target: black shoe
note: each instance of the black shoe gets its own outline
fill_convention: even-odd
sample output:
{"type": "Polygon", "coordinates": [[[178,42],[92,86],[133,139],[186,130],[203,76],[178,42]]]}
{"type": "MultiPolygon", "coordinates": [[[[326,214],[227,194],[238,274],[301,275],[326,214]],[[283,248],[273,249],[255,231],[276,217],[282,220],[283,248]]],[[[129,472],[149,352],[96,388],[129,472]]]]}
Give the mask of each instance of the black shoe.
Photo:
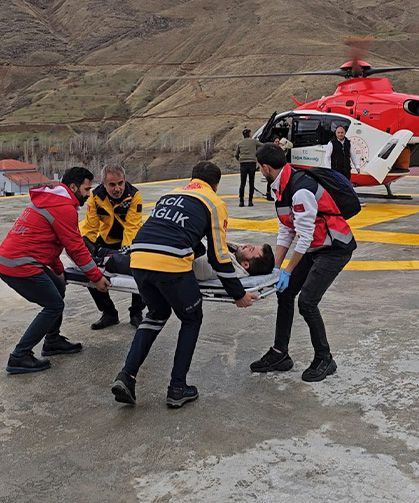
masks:
{"type": "Polygon", "coordinates": [[[327,357],[321,358],[315,357],[313,361],[309,367],[303,372],[302,376],[302,380],[308,382],[318,382],[323,380],[329,375],[334,374],[337,369],[336,363],[331,354],[327,357]]]}
{"type": "Polygon", "coordinates": [[[42,371],[47,369],[51,367],[50,361],[47,359],[37,359],[33,354],[33,352],[30,352],[21,357],[16,357],[10,354],[7,366],[6,371],[11,374],[18,374],[36,372],[42,371]]]}
{"type": "Polygon", "coordinates": [[[103,313],[103,314],[99,320],[91,325],[91,329],[94,330],[100,330],[113,325],[119,324],[119,321],[118,314],[113,314],[103,313]]]}
{"type": "Polygon", "coordinates": [[[239,203],[239,207],[244,207],[244,201],[240,201],[239,203]]]}
{"type": "Polygon", "coordinates": [[[128,404],[136,404],[135,386],[136,380],[124,371],[120,371],[112,385],[111,390],[115,397],[115,401],[128,404]]]}
{"type": "Polygon", "coordinates": [[[266,198],[268,201],[274,201],[274,199],[270,194],[268,195],[267,193],[266,198]]]}
{"type": "Polygon", "coordinates": [[[291,358],[287,353],[277,352],[271,347],[265,355],[261,359],[251,363],[250,368],[252,372],[259,372],[282,371],[287,371],[293,368],[293,362],[291,358]]]}
{"type": "Polygon", "coordinates": [[[249,201],[248,205],[249,207],[253,207],[254,205],[252,201],[249,201]]]}
{"type": "Polygon", "coordinates": [[[196,400],[199,396],[197,388],[194,386],[190,386],[186,385],[182,387],[177,387],[169,386],[168,389],[166,403],[169,407],[174,408],[179,408],[183,406],[187,402],[196,400]]]}
{"type": "Polygon", "coordinates": [[[41,354],[43,356],[50,356],[60,354],[68,354],[77,353],[82,350],[82,343],[71,343],[66,337],[62,336],[58,336],[51,339],[45,339],[42,349],[41,354]]]}
{"type": "Polygon", "coordinates": [[[130,315],[130,324],[136,328],[137,330],[139,326],[143,319],[142,315],[140,314],[138,315],[130,315]]]}

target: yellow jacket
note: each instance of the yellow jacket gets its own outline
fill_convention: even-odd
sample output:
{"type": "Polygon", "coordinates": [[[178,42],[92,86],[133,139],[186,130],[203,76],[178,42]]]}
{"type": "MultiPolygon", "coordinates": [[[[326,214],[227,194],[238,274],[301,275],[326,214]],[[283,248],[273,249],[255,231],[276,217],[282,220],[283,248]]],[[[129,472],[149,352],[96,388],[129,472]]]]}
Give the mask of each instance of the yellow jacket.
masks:
{"type": "Polygon", "coordinates": [[[99,236],[106,245],[118,246],[121,248],[130,246],[142,224],[142,198],[140,192],[130,183],[126,182],[125,191],[120,201],[113,203],[102,183],[92,191],[87,202],[86,218],[79,225],[82,236],[86,237],[95,244],[99,236]]]}

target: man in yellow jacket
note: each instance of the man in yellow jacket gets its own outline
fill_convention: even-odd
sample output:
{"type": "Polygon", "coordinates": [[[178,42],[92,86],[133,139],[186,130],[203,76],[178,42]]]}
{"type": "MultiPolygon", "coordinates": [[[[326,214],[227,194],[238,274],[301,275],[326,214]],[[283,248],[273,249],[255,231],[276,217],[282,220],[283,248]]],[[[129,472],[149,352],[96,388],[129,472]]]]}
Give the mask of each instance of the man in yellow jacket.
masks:
{"type": "MultiPolygon", "coordinates": [[[[110,165],[103,168],[102,173],[102,183],[91,192],[87,204],[86,218],[80,223],[80,231],[92,254],[96,256],[101,248],[117,250],[124,252],[128,251],[135,236],[142,224],[142,198],[138,189],[126,181],[125,171],[123,167],[110,165]]],[[[104,293],[92,288],[88,288],[98,308],[102,313],[101,318],[90,326],[94,330],[99,330],[119,323],[118,312],[108,292],[104,293]]],[[[142,320],[142,312],[144,305],[140,295],[133,293],[130,311],[130,323],[137,328],[142,320]]]]}

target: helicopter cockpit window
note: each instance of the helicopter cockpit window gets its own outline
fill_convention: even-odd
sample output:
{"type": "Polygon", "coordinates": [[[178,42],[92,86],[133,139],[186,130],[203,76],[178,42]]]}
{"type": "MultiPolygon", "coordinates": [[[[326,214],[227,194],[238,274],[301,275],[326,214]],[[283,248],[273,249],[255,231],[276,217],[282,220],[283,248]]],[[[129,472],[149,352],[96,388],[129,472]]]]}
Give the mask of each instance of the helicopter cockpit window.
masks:
{"type": "Polygon", "coordinates": [[[306,119],[301,117],[294,121],[295,124],[293,134],[293,141],[294,147],[301,147],[306,146],[315,145],[320,143],[321,133],[321,129],[322,129],[320,120],[316,119],[308,118],[306,119]]]}

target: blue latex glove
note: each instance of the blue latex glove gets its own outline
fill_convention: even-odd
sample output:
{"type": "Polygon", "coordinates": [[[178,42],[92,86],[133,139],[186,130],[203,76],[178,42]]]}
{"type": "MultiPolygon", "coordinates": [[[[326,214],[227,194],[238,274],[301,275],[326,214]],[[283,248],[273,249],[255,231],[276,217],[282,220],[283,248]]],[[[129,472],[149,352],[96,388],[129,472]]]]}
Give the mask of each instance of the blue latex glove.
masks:
{"type": "Polygon", "coordinates": [[[276,287],[277,291],[281,293],[282,292],[288,287],[291,275],[292,274],[288,272],[281,268],[278,282],[276,283],[276,287]]]}

